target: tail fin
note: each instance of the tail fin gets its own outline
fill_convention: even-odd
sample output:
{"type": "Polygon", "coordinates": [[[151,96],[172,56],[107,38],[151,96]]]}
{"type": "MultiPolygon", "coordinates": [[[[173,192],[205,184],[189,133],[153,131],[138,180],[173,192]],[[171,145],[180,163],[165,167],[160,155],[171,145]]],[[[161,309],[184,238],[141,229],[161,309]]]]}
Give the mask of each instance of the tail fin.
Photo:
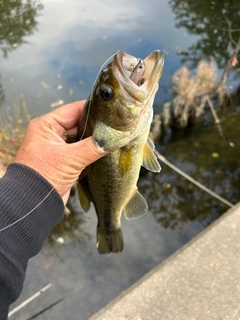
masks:
{"type": "Polygon", "coordinates": [[[122,251],[124,246],[122,233],[121,228],[117,230],[110,233],[97,227],[97,248],[99,253],[102,254],[109,254],[107,253],[113,252],[118,253],[122,251]]]}

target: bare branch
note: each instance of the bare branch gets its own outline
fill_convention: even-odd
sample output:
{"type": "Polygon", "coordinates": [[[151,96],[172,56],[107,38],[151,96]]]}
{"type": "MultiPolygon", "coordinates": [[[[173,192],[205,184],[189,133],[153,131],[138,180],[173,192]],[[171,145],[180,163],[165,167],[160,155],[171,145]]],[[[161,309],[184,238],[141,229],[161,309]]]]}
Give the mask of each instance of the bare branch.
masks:
{"type": "Polygon", "coordinates": [[[235,41],[233,40],[232,35],[232,31],[229,30],[231,30],[230,26],[231,28],[231,24],[229,20],[225,17],[225,19],[227,23],[229,28],[228,27],[228,31],[229,37],[232,43],[236,46],[237,45],[235,41]]]}
{"type": "Polygon", "coordinates": [[[216,198],[225,204],[230,207],[231,207],[235,206],[227,200],[223,198],[217,194],[200,183],[184,172],[171,163],[163,156],[156,150],[153,152],[155,152],[159,160],[161,161],[188,180],[203,190],[208,193],[212,196],[216,198]]]}
{"type": "Polygon", "coordinates": [[[49,284],[37,292],[29,298],[26,300],[21,304],[10,312],[9,312],[8,316],[9,318],[18,311],[20,310],[36,298],[51,287],[52,285],[50,282],[49,284]]]}

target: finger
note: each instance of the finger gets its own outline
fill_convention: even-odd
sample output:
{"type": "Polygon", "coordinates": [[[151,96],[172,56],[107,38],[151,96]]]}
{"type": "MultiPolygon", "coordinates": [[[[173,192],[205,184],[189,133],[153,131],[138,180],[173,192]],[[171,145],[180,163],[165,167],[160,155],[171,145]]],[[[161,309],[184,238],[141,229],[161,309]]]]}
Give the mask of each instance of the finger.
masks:
{"type": "Polygon", "coordinates": [[[47,122],[52,129],[61,135],[62,134],[64,133],[64,130],[68,130],[73,128],[76,127],[79,121],[81,115],[83,111],[85,100],[82,101],[74,102],[63,106],[59,108],[56,109],[48,114],[43,116],[43,120],[47,118],[47,122]],[[51,118],[48,117],[51,116],[51,118]]]}
{"type": "Polygon", "coordinates": [[[78,126],[75,126],[75,127],[66,131],[66,135],[73,136],[77,136],[78,126]]]}
{"type": "Polygon", "coordinates": [[[66,206],[66,204],[67,203],[70,193],[70,191],[69,191],[63,195],[62,198],[63,201],[66,206]]]}
{"type": "MultiPolygon", "coordinates": [[[[76,101],[69,104],[67,104],[56,109],[51,112],[51,114],[55,117],[59,117],[60,119],[64,116],[65,118],[70,117],[70,118],[75,117],[79,117],[81,114],[85,104],[86,100],[81,100],[83,101],[76,101]]],[[[63,118],[62,120],[64,120],[63,118]]]]}
{"type": "MultiPolygon", "coordinates": [[[[104,152],[96,143],[93,139],[92,137],[89,137],[85,139],[69,145],[69,152],[71,147],[73,154],[74,152],[74,159],[79,159],[80,170],[83,170],[84,168],[107,154],[109,152],[104,152]]],[[[68,155],[70,154],[68,151],[68,155]]]]}

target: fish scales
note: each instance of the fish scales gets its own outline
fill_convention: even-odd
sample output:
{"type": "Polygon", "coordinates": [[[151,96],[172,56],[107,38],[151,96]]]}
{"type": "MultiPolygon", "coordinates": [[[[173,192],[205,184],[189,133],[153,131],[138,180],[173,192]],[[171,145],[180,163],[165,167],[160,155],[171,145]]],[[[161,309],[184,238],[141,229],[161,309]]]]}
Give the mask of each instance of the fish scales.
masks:
{"type": "Polygon", "coordinates": [[[124,246],[121,228],[121,216],[123,211],[127,219],[134,219],[146,213],[148,208],[145,200],[137,189],[137,183],[141,166],[156,172],[160,172],[160,166],[154,153],[154,146],[148,137],[153,114],[152,106],[155,94],[158,88],[158,82],[160,78],[164,61],[164,55],[162,51],[156,50],[139,63],[138,59],[120,51],[116,53],[111,61],[100,72],[85,106],[83,115],[79,122],[78,139],[92,136],[98,146],[102,149],[110,152],[105,156],[87,167],[79,177],[79,199],[83,208],[87,213],[91,201],[94,205],[98,218],[97,231],[97,248],[99,253],[121,252],[124,246]]]}
{"type": "MultiPolygon", "coordinates": [[[[104,228],[108,231],[120,228],[120,217],[119,212],[121,212],[129,200],[137,182],[142,159],[131,157],[131,166],[129,162],[125,168],[115,165],[120,163],[120,161],[122,150],[120,149],[109,154],[95,163],[91,167],[91,173],[88,178],[88,185],[92,193],[97,214],[99,217],[99,223],[100,227],[104,228]],[[110,225],[105,221],[111,216],[111,221],[110,225]],[[95,187],[97,183],[98,188],[95,187]]],[[[131,147],[127,152],[132,153],[131,147]]],[[[123,153],[127,153],[125,149],[123,153]]]]}

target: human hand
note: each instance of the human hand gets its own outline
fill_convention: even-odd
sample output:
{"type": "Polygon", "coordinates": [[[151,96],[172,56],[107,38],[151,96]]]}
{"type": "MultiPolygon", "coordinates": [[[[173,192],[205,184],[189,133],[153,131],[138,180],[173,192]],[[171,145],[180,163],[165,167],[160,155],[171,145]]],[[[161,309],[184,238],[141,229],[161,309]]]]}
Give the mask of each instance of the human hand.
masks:
{"type": "Polygon", "coordinates": [[[106,154],[98,148],[92,137],[73,143],[67,144],[64,139],[64,135],[76,135],[78,122],[84,107],[85,101],[79,101],[63,106],[47,114],[31,120],[26,130],[25,136],[16,155],[14,162],[23,164],[33,169],[41,175],[53,186],[63,199],[64,203],[66,203],[71,188],[84,168],[100,158],[106,154]]]}

